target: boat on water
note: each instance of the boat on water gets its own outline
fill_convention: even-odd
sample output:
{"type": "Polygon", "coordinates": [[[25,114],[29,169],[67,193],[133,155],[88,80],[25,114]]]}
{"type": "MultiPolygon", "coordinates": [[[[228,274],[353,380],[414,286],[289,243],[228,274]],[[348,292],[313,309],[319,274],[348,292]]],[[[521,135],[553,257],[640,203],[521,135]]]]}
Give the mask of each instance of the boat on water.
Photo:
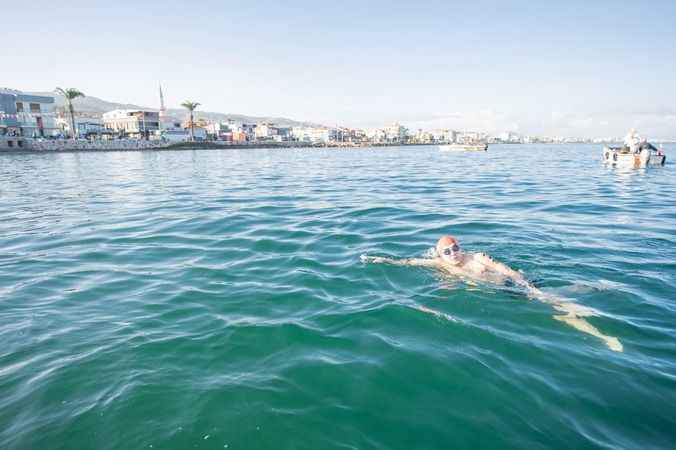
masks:
{"type": "Polygon", "coordinates": [[[657,148],[643,139],[639,139],[633,128],[626,137],[623,146],[605,146],[603,150],[603,160],[605,164],[618,167],[631,168],[644,168],[650,166],[663,166],[666,161],[666,156],[662,148],[657,148]]]}
{"type": "Polygon", "coordinates": [[[644,168],[648,166],[660,166],[665,164],[666,160],[666,156],[663,151],[656,148],[650,144],[637,152],[631,150],[627,147],[614,147],[608,146],[604,147],[603,158],[605,163],[613,166],[633,168],[644,168]]]}
{"type": "Polygon", "coordinates": [[[439,145],[439,150],[446,151],[487,151],[488,147],[488,144],[484,143],[468,144],[464,144],[454,143],[452,144],[447,144],[439,145]]]}

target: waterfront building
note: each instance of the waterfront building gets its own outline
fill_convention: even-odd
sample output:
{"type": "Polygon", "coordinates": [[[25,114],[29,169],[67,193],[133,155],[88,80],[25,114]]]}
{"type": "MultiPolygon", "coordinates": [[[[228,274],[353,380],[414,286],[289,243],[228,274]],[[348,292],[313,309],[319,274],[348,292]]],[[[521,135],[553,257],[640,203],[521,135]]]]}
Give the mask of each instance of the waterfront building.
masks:
{"type": "Polygon", "coordinates": [[[463,131],[461,132],[457,132],[455,142],[463,144],[470,144],[480,142],[487,142],[488,138],[488,134],[474,131],[463,131]]]}
{"type": "Polygon", "coordinates": [[[106,127],[118,133],[133,137],[142,138],[148,138],[150,134],[153,134],[160,129],[159,118],[159,113],[156,111],[150,111],[128,109],[124,110],[114,110],[103,114],[103,122],[106,127]]]}
{"type": "Polygon", "coordinates": [[[248,124],[242,123],[240,126],[240,131],[244,133],[246,135],[247,141],[253,141],[255,140],[257,124],[248,124]]]}
{"type": "Polygon", "coordinates": [[[386,134],[384,130],[376,128],[372,129],[365,130],[366,137],[371,143],[378,144],[386,142],[386,134]]]}
{"type": "Polygon", "coordinates": [[[427,144],[432,143],[435,141],[431,132],[425,131],[419,128],[414,135],[410,136],[410,141],[419,144],[427,144]]]}
{"type": "Polygon", "coordinates": [[[218,123],[208,123],[205,127],[207,134],[210,139],[226,141],[232,141],[233,132],[230,126],[230,122],[222,122],[218,123]]]}
{"type": "Polygon", "coordinates": [[[511,131],[507,131],[500,134],[499,134],[498,138],[501,142],[508,143],[518,143],[522,141],[521,137],[516,133],[511,131]]]}
{"type": "Polygon", "coordinates": [[[232,138],[233,142],[238,143],[243,143],[255,141],[256,137],[256,132],[257,124],[249,124],[243,123],[237,124],[233,121],[228,121],[228,126],[232,132],[232,138]]]}
{"type": "Polygon", "coordinates": [[[293,127],[291,133],[294,139],[300,142],[303,142],[315,144],[327,144],[331,142],[335,142],[339,140],[339,135],[341,134],[338,129],[321,127],[293,127]]]}
{"type": "Polygon", "coordinates": [[[352,142],[352,130],[348,128],[341,127],[337,127],[336,129],[335,127],[335,141],[339,143],[352,142]]]}
{"type": "Polygon", "coordinates": [[[408,130],[404,127],[398,123],[395,123],[383,129],[384,133],[384,138],[385,142],[392,143],[403,143],[407,141],[408,130]]]}
{"type": "Polygon", "coordinates": [[[273,123],[259,123],[255,130],[255,138],[258,140],[271,140],[276,134],[277,130],[273,123]]]}
{"type": "Polygon", "coordinates": [[[291,140],[292,132],[292,128],[290,127],[277,127],[277,134],[274,140],[280,142],[284,142],[289,141],[291,140]]]}
{"type": "MultiPolygon", "coordinates": [[[[95,117],[88,115],[81,115],[76,113],[74,118],[76,129],[76,137],[87,137],[93,135],[104,135],[111,134],[113,131],[105,127],[103,120],[99,117],[95,117]]],[[[59,129],[61,135],[68,136],[72,135],[71,127],[72,127],[70,116],[64,113],[65,114],[59,114],[55,119],[55,127],[59,129]]]]}
{"type": "Polygon", "coordinates": [[[186,142],[190,140],[190,131],[185,129],[179,128],[173,128],[171,129],[163,129],[159,131],[159,135],[162,140],[168,141],[172,143],[181,142],[186,142]]]}
{"type": "Polygon", "coordinates": [[[232,142],[241,144],[242,143],[246,143],[247,141],[247,134],[241,131],[233,131],[232,134],[232,142]]]}
{"type": "Polygon", "coordinates": [[[55,100],[54,96],[34,95],[11,89],[0,88],[0,135],[31,137],[43,137],[52,136],[59,131],[55,125],[55,100]]]}
{"type": "Polygon", "coordinates": [[[396,143],[405,143],[408,139],[408,130],[397,122],[391,125],[383,128],[370,129],[366,131],[366,135],[371,142],[375,144],[381,144],[385,143],[389,144],[396,143]]]}
{"type": "Polygon", "coordinates": [[[178,130],[182,129],[181,123],[180,119],[173,116],[166,115],[162,118],[160,118],[160,130],[178,130]]]}
{"type": "MultiPolygon", "coordinates": [[[[207,140],[208,136],[207,129],[200,126],[195,126],[193,130],[193,135],[195,140],[198,141],[203,141],[207,140]]],[[[190,127],[186,127],[185,130],[188,133],[190,133],[190,127]]]]}
{"type": "MultiPolygon", "coordinates": [[[[155,133],[155,136],[159,136],[160,139],[172,142],[185,142],[190,141],[191,135],[191,131],[189,126],[177,127],[179,128],[164,129],[160,130],[155,133]]],[[[193,130],[193,136],[196,141],[203,141],[207,140],[208,136],[207,130],[203,127],[195,126],[193,130]]]]}
{"type": "Polygon", "coordinates": [[[432,142],[439,143],[455,143],[457,140],[457,132],[453,130],[447,129],[438,129],[430,132],[432,138],[432,142]]]}
{"type": "Polygon", "coordinates": [[[367,139],[366,131],[362,129],[348,129],[346,138],[350,142],[356,144],[360,144],[368,141],[368,137],[367,139]]]}
{"type": "Polygon", "coordinates": [[[292,129],[288,127],[279,127],[272,123],[263,122],[257,125],[255,129],[255,136],[256,140],[281,142],[290,140],[292,133],[292,129]]]}

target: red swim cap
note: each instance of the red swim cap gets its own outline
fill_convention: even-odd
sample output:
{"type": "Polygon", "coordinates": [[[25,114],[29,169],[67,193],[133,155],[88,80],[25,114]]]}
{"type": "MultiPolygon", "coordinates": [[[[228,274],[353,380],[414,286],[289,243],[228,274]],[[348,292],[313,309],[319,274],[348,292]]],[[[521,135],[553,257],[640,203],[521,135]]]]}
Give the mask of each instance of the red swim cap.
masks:
{"type": "Polygon", "coordinates": [[[439,254],[441,254],[442,249],[449,246],[454,244],[458,244],[459,246],[459,243],[455,237],[448,235],[444,235],[439,239],[437,244],[436,249],[439,254]]]}

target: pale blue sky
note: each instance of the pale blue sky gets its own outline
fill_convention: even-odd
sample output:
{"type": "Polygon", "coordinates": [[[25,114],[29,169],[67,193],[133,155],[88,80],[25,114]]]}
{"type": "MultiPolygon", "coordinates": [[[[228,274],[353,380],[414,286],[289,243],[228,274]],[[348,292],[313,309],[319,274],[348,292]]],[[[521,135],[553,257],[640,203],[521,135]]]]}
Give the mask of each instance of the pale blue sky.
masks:
{"type": "Polygon", "coordinates": [[[375,126],[398,120],[410,126],[472,128],[496,131],[511,129],[527,133],[599,135],[620,134],[633,125],[656,137],[676,136],[676,1],[642,2],[596,1],[541,2],[361,1],[218,2],[214,1],[32,1],[3,6],[3,44],[0,48],[0,85],[26,90],[50,90],[56,86],[75,87],[94,97],[158,107],[157,84],[162,81],[169,107],[188,99],[201,102],[204,110],[255,115],[276,115],[331,124],[375,126]]]}

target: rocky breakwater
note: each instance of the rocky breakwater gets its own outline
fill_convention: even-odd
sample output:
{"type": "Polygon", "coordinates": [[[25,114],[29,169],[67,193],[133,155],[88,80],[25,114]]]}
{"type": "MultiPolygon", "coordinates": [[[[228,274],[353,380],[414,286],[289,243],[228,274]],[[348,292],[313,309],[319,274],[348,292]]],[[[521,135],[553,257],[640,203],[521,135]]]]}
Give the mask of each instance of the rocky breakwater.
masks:
{"type": "Polygon", "coordinates": [[[81,139],[76,140],[68,139],[35,139],[19,137],[2,137],[0,140],[0,150],[5,151],[28,151],[39,152],[43,151],[47,152],[54,151],[99,151],[122,150],[140,150],[166,148],[169,144],[163,141],[149,141],[133,139],[98,140],[92,141],[81,139]]]}

